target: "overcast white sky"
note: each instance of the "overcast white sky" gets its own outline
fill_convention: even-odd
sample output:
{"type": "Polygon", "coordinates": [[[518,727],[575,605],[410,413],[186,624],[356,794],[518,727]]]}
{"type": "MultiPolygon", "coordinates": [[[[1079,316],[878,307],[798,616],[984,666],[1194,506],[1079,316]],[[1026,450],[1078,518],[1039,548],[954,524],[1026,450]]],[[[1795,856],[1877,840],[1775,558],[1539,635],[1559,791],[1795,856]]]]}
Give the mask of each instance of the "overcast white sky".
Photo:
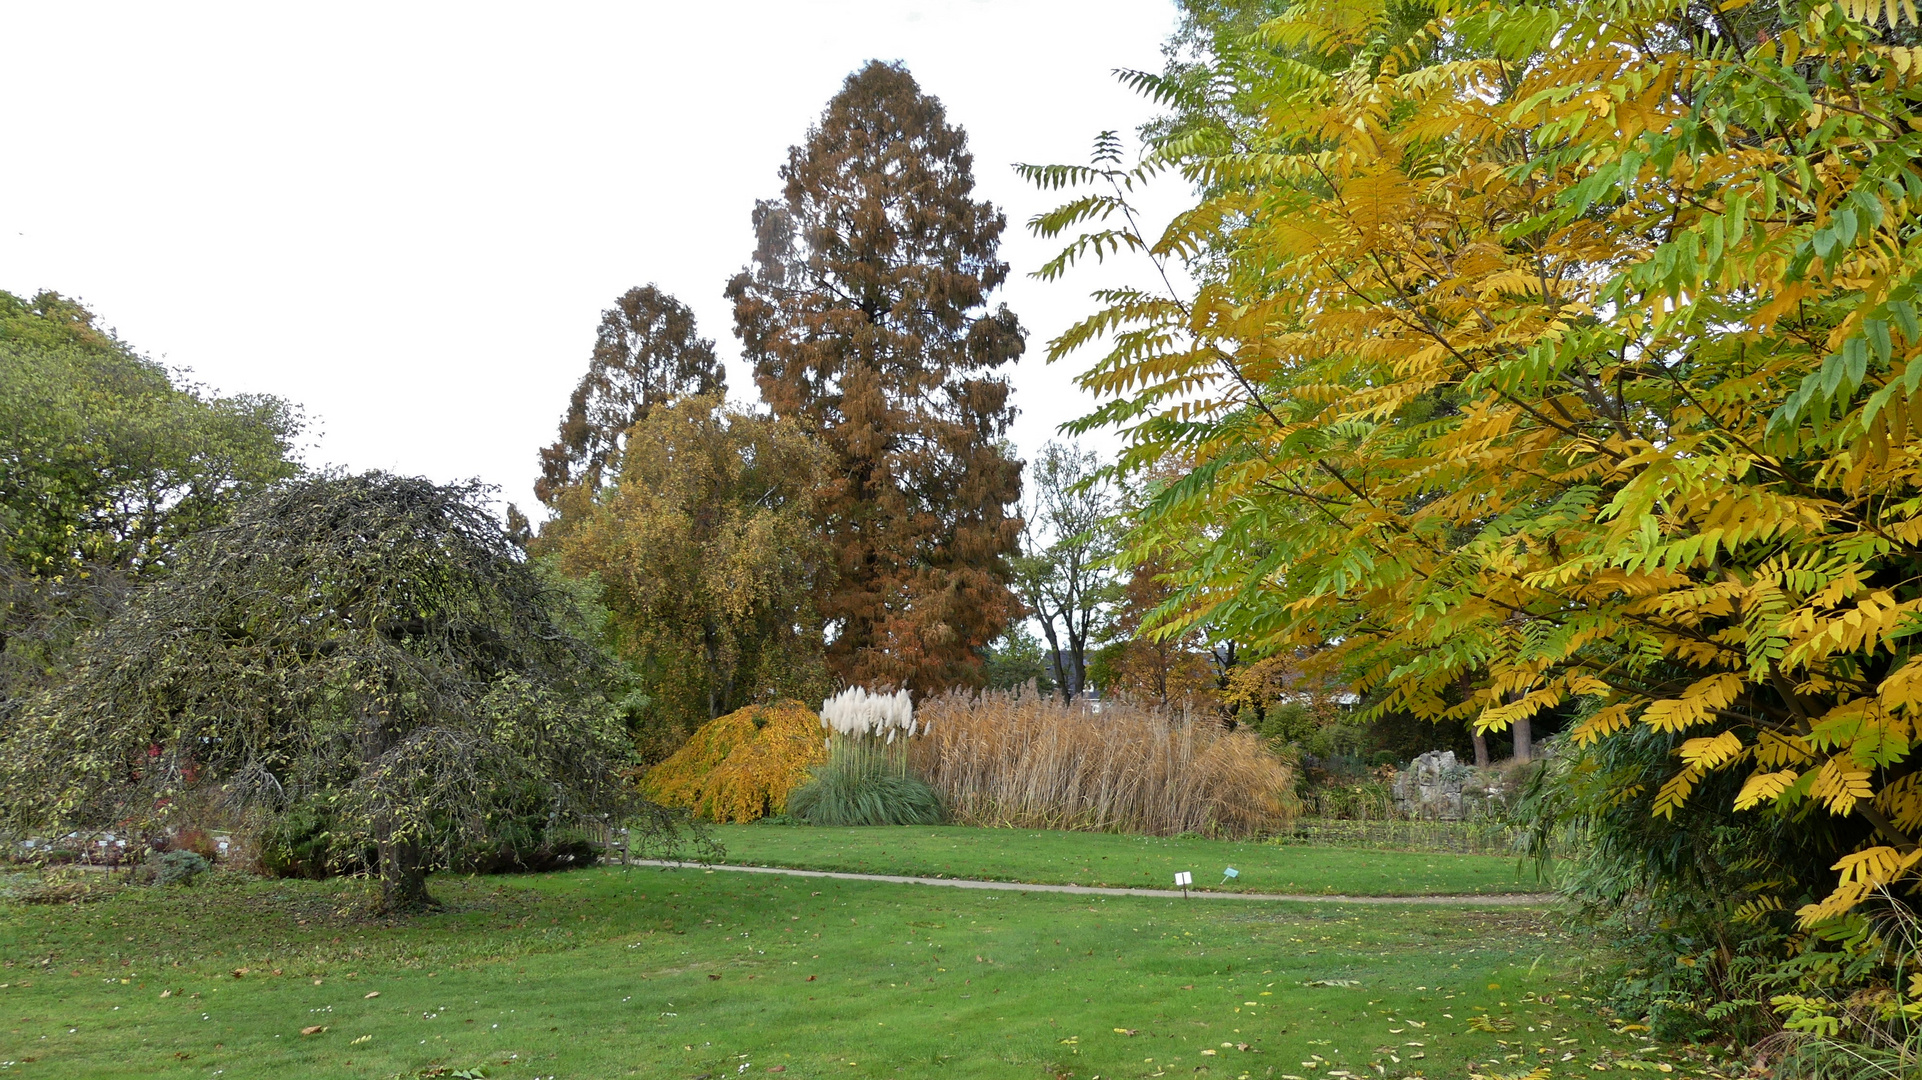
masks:
{"type": "Polygon", "coordinates": [[[1041,364],[1042,343],[1086,311],[1091,274],[1048,286],[1024,276],[1054,251],[1022,226],[1054,199],[1020,184],[1012,162],[1082,161],[1097,131],[1134,129],[1152,109],[1113,80],[1114,67],[1156,67],[1176,13],[1168,0],[791,0],[767,3],[293,4],[0,3],[7,39],[0,88],[11,121],[0,181],[0,288],[24,295],[44,287],[83,298],[132,344],[224,391],[269,391],[302,403],[317,426],[309,462],[489,481],[527,509],[537,460],[586,362],[599,312],[628,287],[653,281],[690,305],[725,357],[734,395],[753,396],[720,289],[751,253],[750,206],[778,192],[776,169],[849,72],[870,58],[902,61],[970,135],[979,190],[1010,216],[1003,252],[1016,273],[1002,295],[1031,331],[1029,356],[1014,373],[1018,444],[1029,454],[1087,405],[1062,367],[1041,364]]]}

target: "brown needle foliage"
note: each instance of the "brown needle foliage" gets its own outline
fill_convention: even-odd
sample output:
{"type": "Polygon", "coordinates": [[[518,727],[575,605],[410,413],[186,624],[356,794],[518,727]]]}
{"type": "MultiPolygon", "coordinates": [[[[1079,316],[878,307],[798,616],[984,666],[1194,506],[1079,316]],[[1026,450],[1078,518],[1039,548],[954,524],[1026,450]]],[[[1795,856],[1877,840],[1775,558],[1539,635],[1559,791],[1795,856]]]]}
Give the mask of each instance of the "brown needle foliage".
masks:
{"type": "Polygon", "coordinates": [[[782,199],[757,204],[753,217],[759,243],[751,265],[729,284],[737,330],[763,395],[778,416],[798,420],[820,436],[833,458],[818,496],[818,516],[834,554],[838,580],[821,607],[834,632],[827,656],[834,674],[852,685],[907,685],[921,692],[982,681],[980,651],[1020,610],[1005,584],[1021,523],[1009,510],[1020,494],[1020,467],[1000,445],[1013,415],[1006,380],[992,373],[1023,351],[1023,331],[1005,306],[987,309],[987,297],[1008,274],[995,252],[1006,220],[990,203],[975,200],[966,137],[902,67],[875,62],[850,76],[804,144],[790,150],[782,199]]]}

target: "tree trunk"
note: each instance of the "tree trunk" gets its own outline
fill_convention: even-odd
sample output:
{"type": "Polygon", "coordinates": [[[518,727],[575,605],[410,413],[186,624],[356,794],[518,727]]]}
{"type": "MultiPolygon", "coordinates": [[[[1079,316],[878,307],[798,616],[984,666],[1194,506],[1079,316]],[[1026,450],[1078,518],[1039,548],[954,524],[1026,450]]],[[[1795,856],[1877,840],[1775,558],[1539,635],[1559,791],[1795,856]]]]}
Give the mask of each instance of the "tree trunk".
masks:
{"type": "Polygon", "coordinates": [[[1086,638],[1085,625],[1080,635],[1075,632],[1070,618],[1069,635],[1069,666],[1068,675],[1072,682],[1072,689],[1068,698],[1070,702],[1082,696],[1086,683],[1086,638]]]}
{"type": "MultiPolygon", "coordinates": [[[[1474,753],[1476,768],[1487,768],[1492,764],[1485,733],[1475,725],[1475,717],[1471,716],[1468,721],[1474,753]]],[[[1473,672],[1465,671],[1460,674],[1456,684],[1463,703],[1469,702],[1473,694],[1473,672]]]]}
{"type": "Polygon", "coordinates": [[[426,873],[417,840],[395,839],[392,826],[384,826],[377,840],[382,910],[389,913],[407,913],[438,909],[441,905],[427,892],[426,873]]]}
{"type": "Polygon", "coordinates": [[[1532,760],[1532,718],[1522,717],[1516,719],[1511,726],[1514,742],[1514,760],[1521,762],[1532,760]]]}
{"type": "Polygon", "coordinates": [[[1072,702],[1068,671],[1065,666],[1065,656],[1060,646],[1055,625],[1052,618],[1037,609],[1038,618],[1050,650],[1050,665],[1054,673],[1057,684],[1057,692],[1061,695],[1064,702],[1072,702]]]}

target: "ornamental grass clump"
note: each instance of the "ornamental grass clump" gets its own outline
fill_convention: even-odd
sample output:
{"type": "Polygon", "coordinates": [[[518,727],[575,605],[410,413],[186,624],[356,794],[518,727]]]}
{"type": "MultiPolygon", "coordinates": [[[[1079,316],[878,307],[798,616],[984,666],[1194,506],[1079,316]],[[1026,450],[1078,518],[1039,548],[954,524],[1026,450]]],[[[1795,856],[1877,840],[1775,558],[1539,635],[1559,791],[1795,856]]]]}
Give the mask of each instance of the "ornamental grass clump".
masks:
{"type": "Polygon", "coordinates": [[[1040,693],[1018,691],[971,694],[956,691],[922,704],[924,734],[912,743],[914,764],[940,794],[952,821],[969,825],[1176,835],[1184,833],[1242,837],[1278,832],[1292,821],[1292,772],[1255,733],[1227,730],[1215,719],[1179,716],[1131,702],[1103,702],[1099,712],[1040,693]]]}
{"type": "Polygon", "coordinates": [[[788,802],[790,815],[809,824],[834,826],[938,824],[943,818],[941,802],[935,790],[911,772],[911,747],[917,728],[908,691],[877,695],[855,686],[823,702],[820,724],[830,732],[824,743],[828,759],[813,771],[809,782],[794,791],[788,802]]]}
{"type": "Polygon", "coordinates": [[[789,810],[790,793],[808,777],[809,769],[828,757],[819,734],[817,715],[800,702],[786,701],[768,705],[749,706],[714,720],[698,729],[677,752],[648,772],[642,782],[643,792],[663,805],[688,809],[701,818],[722,823],[747,823],[771,814],[784,814],[789,810]]]}

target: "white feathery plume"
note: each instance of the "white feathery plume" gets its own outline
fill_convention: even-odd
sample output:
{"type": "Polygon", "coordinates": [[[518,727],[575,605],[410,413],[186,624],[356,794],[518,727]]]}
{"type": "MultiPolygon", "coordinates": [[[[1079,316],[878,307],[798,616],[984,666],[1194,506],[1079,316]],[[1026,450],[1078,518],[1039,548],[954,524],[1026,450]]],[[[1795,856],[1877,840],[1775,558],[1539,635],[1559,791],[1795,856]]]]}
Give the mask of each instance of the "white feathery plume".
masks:
{"type": "Polygon", "coordinates": [[[823,727],[845,735],[885,735],[888,742],[892,742],[897,734],[906,737],[915,734],[912,699],[908,691],[903,690],[890,694],[874,694],[861,687],[850,687],[822,702],[821,717],[823,727]]]}

